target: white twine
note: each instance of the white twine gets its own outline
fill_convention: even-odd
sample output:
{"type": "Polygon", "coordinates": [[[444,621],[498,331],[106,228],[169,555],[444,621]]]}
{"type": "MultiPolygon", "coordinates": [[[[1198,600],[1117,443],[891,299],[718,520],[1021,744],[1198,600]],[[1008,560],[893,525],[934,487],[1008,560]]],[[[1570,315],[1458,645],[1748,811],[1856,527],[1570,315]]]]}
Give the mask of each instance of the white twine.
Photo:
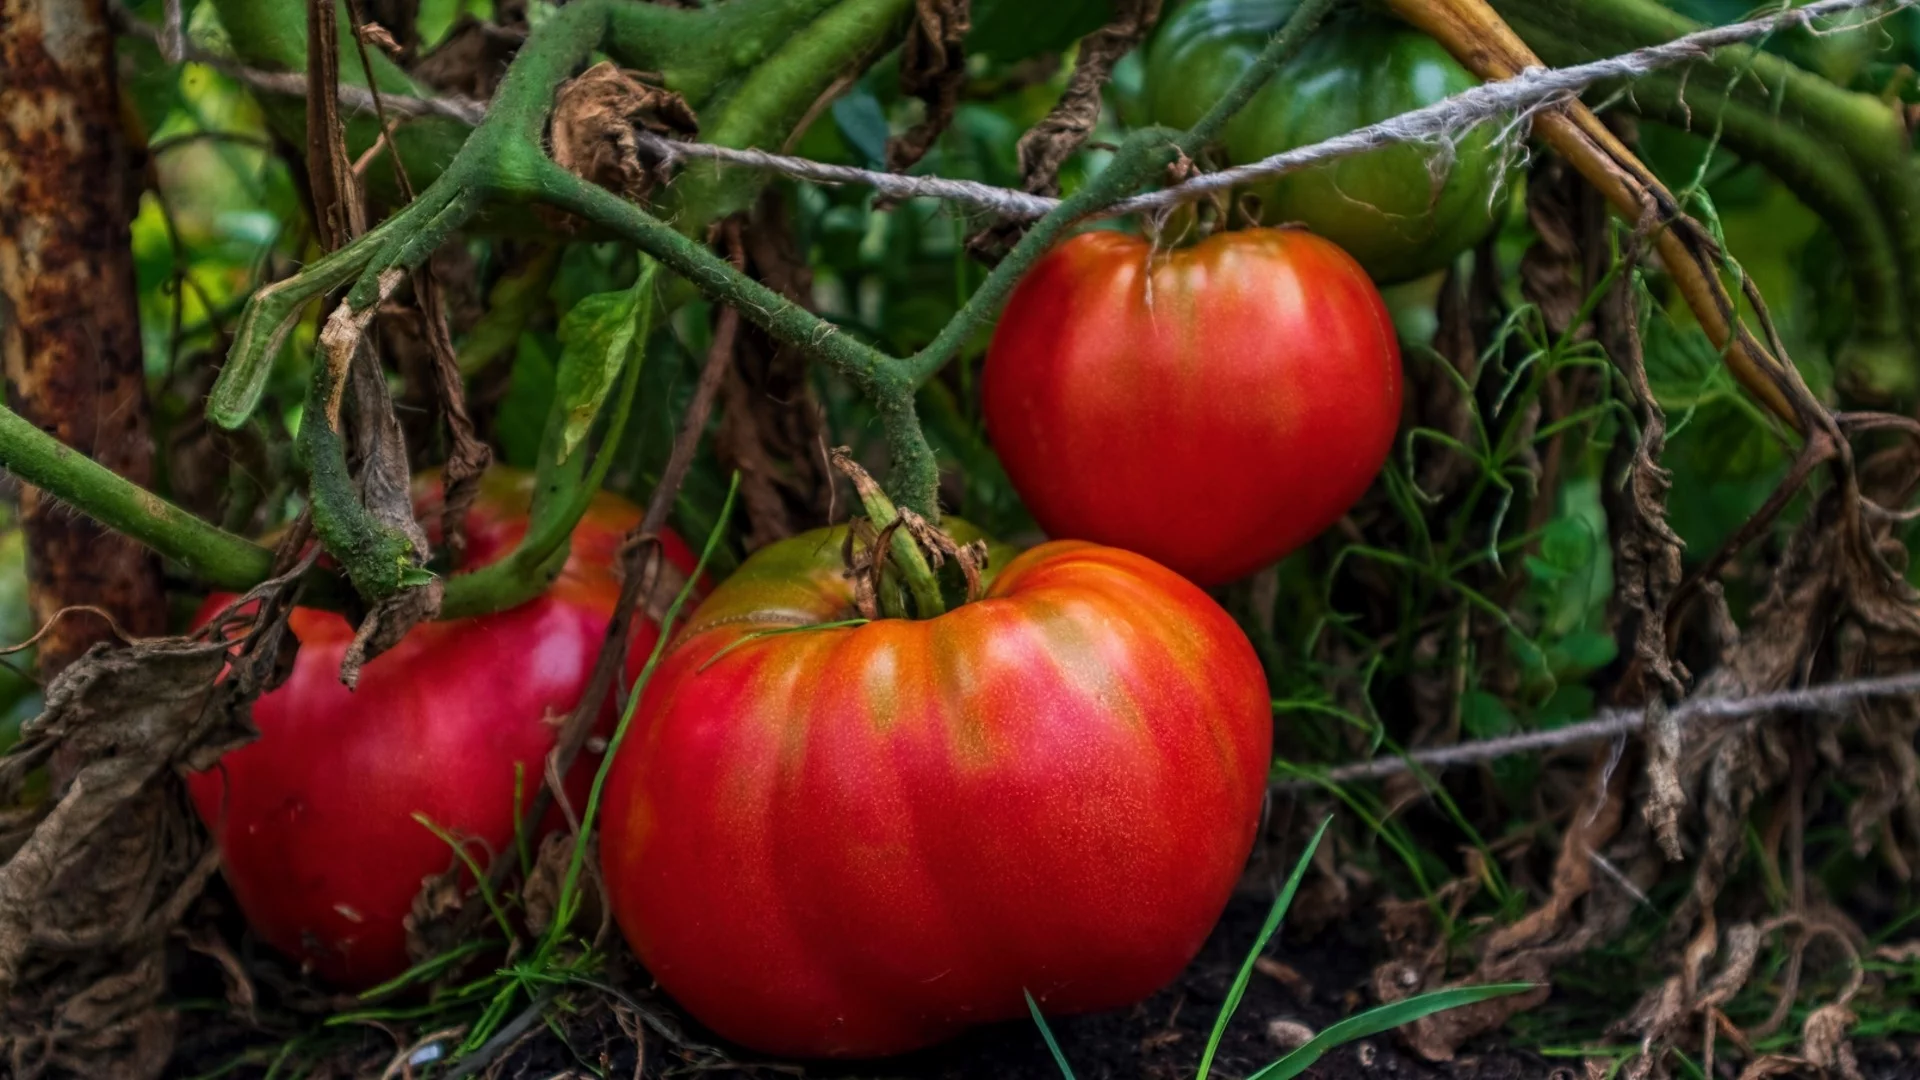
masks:
{"type": "MultiPolygon", "coordinates": [[[[1820,19],[1886,3],[1883,17],[1920,0],[1822,0],[1757,19],[1697,31],[1671,41],[1590,63],[1555,69],[1531,67],[1510,79],[1480,85],[1424,107],[1315,144],[1286,151],[1255,162],[1198,176],[1177,186],[1125,199],[1096,212],[1103,217],[1163,209],[1255,180],[1269,178],[1395,144],[1453,139],[1483,122],[1512,114],[1507,132],[1516,132],[1532,114],[1567,103],[1595,82],[1629,79],[1680,63],[1709,57],[1714,49],[1820,19]]],[[[895,198],[925,197],[964,204],[1010,218],[1038,218],[1056,208],[1062,200],[970,181],[879,172],[755,150],[673,141],[641,132],[641,144],[669,161],[707,160],[826,183],[862,184],[895,198]]]]}
{"type": "MultiPolygon", "coordinates": [[[[1122,200],[1095,212],[1104,217],[1160,210],[1208,196],[1214,192],[1396,144],[1453,140],[1482,122],[1510,116],[1500,139],[1514,137],[1535,113],[1562,105],[1596,82],[1640,76],[1665,67],[1709,57],[1714,49],[1848,12],[1884,5],[1881,18],[1920,2],[1916,0],[1819,0],[1752,20],[1704,29],[1667,42],[1581,65],[1555,69],[1530,67],[1510,79],[1480,85],[1432,104],[1328,140],[1194,178],[1176,186],[1122,200]]],[[[751,149],[667,140],[644,130],[635,132],[642,147],[670,163],[703,160],[830,184],[856,184],[873,188],[889,198],[928,198],[965,205],[1015,220],[1043,217],[1061,203],[1059,199],[972,181],[882,172],[751,149]]],[[[129,30],[158,43],[169,59],[178,56],[212,66],[254,87],[295,97],[306,93],[305,75],[249,69],[184,41],[169,7],[169,27],[157,28],[121,13],[129,30]]],[[[405,117],[439,115],[476,125],[485,115],[486,104],[457,96],[425,98],[382,93],[381,102],[391,114],[405,117]]],[[[366,89],[342,83],[339,101],[351,108],[371,112],[374,98],[366,89]]]]}
{"type": "MultiPolygon", "coordinates": [[[[1605,710],[1591,719],[1554,729],[1416,750],[1404,755],[1336,766],[1316,779],[1291,779],[1274,786],[1283,790],[1307,787],[1319,782],[1343,783],[1381,778],[1418,768],[1436,771],[1460,765],[1483,763],[1501,758],[1617,739],[1639,732],[1649,723],[1652,709],[1605,710]]],[[[1847,706],[1867,700],[1920,694],[1920,671],[1847,681],[1744,697],[1714,697],[1690,699],[1665,712],[1666,718],[1681,726],[1702,720],[1753,717],[1776,712],[1841,714],[1847,706]]]]}
{"type": "MultiPolygon", "coordinates": [[[[218,70],[252,87],[283,96],[305,96],[308,78],[302,73],[264,71],[247,67],[195,44],[186,38],[180,16],[179,0],[169,0],[164,10],[165,24],[158,27],[132,16],[116,2],[113,7],[126,31],[155,43],[167,63],[193,62],[218,70]]],[[[389,114],[408,118],[430,115],[446,117],[476,126],[486,114],[488,104],[459,96],[421,97],[381,93],[380,103],[389,114]]],[[[352,110],[368,113],[375,112],[375,100],[368,89],[343,82],[338,85],[338,101],[352,110]]]]}
{"type": "MultiPolygon", "coordinates": [[[[1531,67],[1506,80],[1476,86],[1438,102],[1319,143],[1283,152],[1255,162],[1199,176],[1178,186],[1120,201],[1103,213],[1120,214],[1156,209],[1200,198],[1213,192],[1395,144],[1454,138],[1483,122],[1515,113],[1514,127],[1532,114],[1564,104],[1595,83],[1617,79],[1629,79],[1684,62],[1707,58],[1720,46],[1742,42],[1820,18],[1875,6],[1884,0],[1821,0],[1815,3],[1744,22],[1704,29],[1667,42],[1589,63],[1556,69],[1531,67]]],[[[1918,0],[1890,0],[1883,16],[1913,5],[1918,0]]]]}

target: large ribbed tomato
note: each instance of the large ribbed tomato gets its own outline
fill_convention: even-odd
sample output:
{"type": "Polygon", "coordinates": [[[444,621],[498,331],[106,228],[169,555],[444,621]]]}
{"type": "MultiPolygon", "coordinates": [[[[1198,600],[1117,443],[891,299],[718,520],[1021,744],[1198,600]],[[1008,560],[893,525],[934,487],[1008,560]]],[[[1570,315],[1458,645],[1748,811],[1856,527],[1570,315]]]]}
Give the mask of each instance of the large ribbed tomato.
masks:
{"type": "MultiPolygon", "coordinates": [[[[221,845],[224,872],[251,926],[263,939],[341,986],[364,987],[395,976],[408,966],[403,921],[426,878],[449,870],[454,852],[414,817],[416,813],[471,843],[476,856],[509,850],[514,838],[516,782],[526,802],[537,792],[559,719],[577,703],[595,660],[620,589],[614,566],[619,542],[641,516],[638,507],[602,493],[574,531],[570,557],[551,589],[528,604],[492,615],[418,625],[400,643],[365,666],[354,692],[340,684],[337,673],[353,630],[339,614],[303,608],[292,613],[291,628],[301,643],[290,678],[252,708],[260,739],[224,756],[215,768],[188,778],[195,805],[221,845]]],[[[507,555],[525,532],[533,479],[530,473],[490,470],[466,521],[468,566],[481,566],[507,555]]],[[[416,505],[423,523],[439,522],[439,482],[427,476],[415,483],[416,505]]],[[[643,660],[659,633],[651,621],[636,622],[631,655],[643,660]]],[[[675,536],[664,538],[669,563],[690,574],[693,555],[675,536]]],[[[599,758],[583,753],[571,782],[589,781],[599,758]]],[[[216,596],[199,613],[205,620],[232,598],[216,596]]]]}
{"type": "Polygon", "coordinates": [[[1332,243],[1299,230],[1256,229],[1216,234],[1190,248],[1154,252],[1143,239],[1108,230],[1082,233],[1044,255],[1015,288],[991,342],[982,380],[986,427],[1015,487],[1042,527],[1053,537],[1084,539],[1138,551],[1207,586],[1232,580],[1273,562],[1332,524],[1363,494],[1384,462],[1396,431],[1403,387],[1397,340],[1383,300],[1357,263],[1332,243]]]}
{"type": "Polygon", "coordinates": [[[981,599],[927,620],[884,619],[846,628],[853,596],[839,565],[842,529],[811,532],[759,551],[700,608],[657,670],[610,772],[601,825],[601,861],[614,912],[631,945],[665,989],[716,1032],[761,1051],[800,1056],[874,1056],[926,1046],[977,1023],[1025,1015],[1023,989],[1055,1013],[1117,1007],[1142,998],[1175,976],[1196,953],[1224,906],[1252,845],[1269,769],[1272,715],[1264,676],[1246,636],[1208,596],[1169,570],[1133,553],[1076,542],[1051,542],[1011,560],[981,599]]]}

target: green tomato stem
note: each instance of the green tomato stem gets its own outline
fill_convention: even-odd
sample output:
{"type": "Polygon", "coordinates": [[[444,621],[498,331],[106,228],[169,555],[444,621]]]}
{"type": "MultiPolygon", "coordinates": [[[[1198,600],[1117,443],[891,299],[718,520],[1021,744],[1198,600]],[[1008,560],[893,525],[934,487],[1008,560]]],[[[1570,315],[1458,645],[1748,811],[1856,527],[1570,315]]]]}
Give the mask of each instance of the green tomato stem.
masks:
{"type": "MultiPolygon", "coordinates": [[[[845,450],[835,450],[832,456],[834,466],[851,480],[873,527],[879,536],[891,536],[889,544],[892,566],[903,580],[914,604],[914,613],[921,618],[932,618],[946,611],[937,577],[920,548],[918,541],[898,510],[879,485],[855,463],[845,450]]],[[[879,598],[889,617],[900,617],[906,612],[893,609],[894,602],[884,584],[879,598]]],[[[877,560],[886,557],[876,551],[872,556],[877,560]]]]}
{"type": "Polygon", "coordinates": [[[242,592],[266,580],[272,572],[273,551],[213,526],[117,474],[67,446],[4,406],[0,406],[0,467],[75,506],[105,526],[123,534],[182,564],[196,577],[220,589],[242,592]]]}

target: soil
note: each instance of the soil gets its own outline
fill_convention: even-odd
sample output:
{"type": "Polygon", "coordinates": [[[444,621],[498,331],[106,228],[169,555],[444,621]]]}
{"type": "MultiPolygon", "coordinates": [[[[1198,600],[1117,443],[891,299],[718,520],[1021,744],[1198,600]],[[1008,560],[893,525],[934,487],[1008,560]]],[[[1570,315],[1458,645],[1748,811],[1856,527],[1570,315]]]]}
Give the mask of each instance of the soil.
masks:
{"type": "MultiPolygon", "coordinates": [[[[1198,958],[1174,984],[1129,1011],[1048,1020],[1078,1080],[1192,1078],[1219,1008],[1266,915],[1271,897],[1237,896],[1198,958]]],[[[1256,972],[1216,1059],[1213,1074],[1224,1079],[1245,1077],[1287,1051],[1267,1035],[1273,1021],[1292,1020],[1317,1030],[1372,1002],[1363,992],[1374,957],[1363,926],[1347,922],[1311,941],[1288,941],[1268,952],[1306,979],[1304,1002],[1275,976],[1256,972]]],[[[1061,1080],[1036,1026],[1025,1021],[983,1027],[951,1043],[899,1059],[843,1065],[807,1065],[801,1074],[843,1080],[1061,1080]]],[[[1389,1035],[1334,1049],[1305,1075],[1322,1080],[1364,1077],[1380,1080],[1575,1080],[1577,1062],[1552,1062],[1522,1050],[1469,1046],[1455,1062],[1435,1066],[1409,1054],[1389,1035]]],[[[524,1045],[504,1062],[498,1077],[543,1080],[588,1061],[609,1076],[631,1076],[634,1062],[631,1040],[607,1048],[607,1056],[577,1054],[603,1034],[581,1030],[569,1049],[555,1038],[524,1045]]],[[[658,1040],[650,1040],[643,1076],[651,1078],[710,1071],[714,1065],[696,1065],[658,1040]]],[[[795,1073],[793,1065],[759,1062],[744,1053],[726,1071],[795,1073]]],[[[688,1034],[704,1043],[723,1045],[687,1021],[688,1034]]]]}
{"type": "MultiPolygon", "coordinates": [[[[1061,1080],[1037,1028],[1024,1020],[984,1027],[942,1046],[888,1061],[801,1064],[766,1060],[729,1046],[680,1013],[666,999],[626,984],[692,1047],[721,1047],[721,1054],[677,1047],[650,1030],[645,1033],[645,1059],[636,1077],[636,1043],[618,1024],[605,999],[577,1001],[581,1008],[555,1015],[556,1029],[530,1024],[527,1037],[476,1074],[494,1080],[544,1080],[634,1077],[639,1080],[705,1075],[803,1076],[840,1080],[1061,1080]]],[[[1176,982],[1131,1010],[1048,1021],[1078,1080],[1190,1080],[1222,1001],[1265,917],[1271,898],[1249,893],[1236,897],[1201,953],[1176,982]]],[[[1285,938],[1266,953],[1299,979],[1256,971],[1216,1058],[1212,1074],[1222,1080],[1245,1078],[1287,1051],[1268,1034],[1275,1022],[1294,1021],[1316,1031],[1373,1003],[1367,988],[1380,941],[1370,919],[1343,920],[1312,939],[1285,938]]],[[[394,1058],[396,1034],[365,1027],[316,1069],[272,1070],[273,1050],[260,1033],[215,1010],[212,1015],[189,1013],[169,1078],[311,1075],[328,1079],[417,1076],[394,1058]],[[249,1047],[253,1063],[232,1067],[249,1047]]],[[[1314,1080],[1571,1080],[1585,1076],[1582,1062],[1502,1045],[1496,1037],[1469,1043],[1452,1063],[1430,1063],[1410,1053],[1390,1034],[1334,1048],[1304,1075],[1314,1080]]],[[[1863,1080],[1920,1080],[1920,1044],[1868,1039],[1856,1043],[1863,1080]]],[[[217,994],[218,973],[205,970],[205,991],[217,994]]],[[[1722,1080],[1737,1076],[1737,1062],[1721,1061],[1722,1080]]]]}

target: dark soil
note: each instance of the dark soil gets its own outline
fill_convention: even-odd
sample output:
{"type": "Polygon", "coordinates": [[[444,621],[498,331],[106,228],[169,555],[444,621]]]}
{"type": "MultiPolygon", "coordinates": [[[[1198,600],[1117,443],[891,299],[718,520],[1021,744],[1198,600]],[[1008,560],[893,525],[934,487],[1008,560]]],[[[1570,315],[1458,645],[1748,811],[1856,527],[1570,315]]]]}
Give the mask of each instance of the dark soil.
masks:
{"type": "MultiPolygon", "coordinates": [[[[1244,894],[1234,900],[1200,956],[1174,984],[1131,1010],[1048,1021],[1078,1080],[1133,1078],[1168,1080],[1193,1076],[1220,1006],[1267,913],[1272,898],[1244,894]]],[[[1290,941],[1270,953],[1306,978],[1305,1001],[1276,978],[1257,972],[1215,1060],[1214,1075],[1226,1080],[1244,1077],[1286,1052],[1267,1035],[1271,1022],[1292,1019],[1317,1030],[1372,1002],[1363,992],[1374,957],[1362,926],[1348,922],[1311,941],[1290,941]]],[[[1036,1026],[1022,1021],[981,1028],[949,1044],[890,1061],[796,1067],[742,1056],[726,1071],[782,1072],[849,1080],[975,1080],[1061,1080],[1036,1026]]],[[[1324,1080],[1352,1078],[1457,1078],[1479,1080],[1574,1080],[1576,1063],[1552,1062],[1525,1051],[1470,1047],[1454,1062],[1436,1067],[1409,1054],[1389,1035],[1335,1049],[1306,1075],[1324,1080]]],[[[609,1025],[574,1033],[571,1051],[556,1038],[529,1043],[507,1059],[498,1076],[539,1080],[588,1063],[611,1076],[632,1076],[633,1043],[605,1047],[605,1058],[586,1049],[617,1032],[609,1025]]],[[[709,1070],[657,1040],[649,1040],[645,1077],[663,1077],[709,1070]]],[[[703,1042],[718,1043],[689,1023],[688,1033],[703,1042]]]]}
{"type": "MultiPolygon", "coordinates": [[[[1187,1080],[1193,1076],[1220,1005],[1265,917],[1271,897],[1246,892],[1235,898],[1199,957],[1175,983],[1131,1010],[1049,1021],[1078,1080],[1187,1080]]],[[[981,1028],[949,1044],[894,1060],[840,1064],[775,1062],[728,1048],[665,1001],[640,992],[668,1026],[681,1028],[689,1046],[720,1046],[726,1056],[677,1047],[651,1030],[646,1033],[643,1078],[707,1075],[806,1076],[846,1080],[1060,1080],[1037,1028],[1024,1021],[981,1028]]],[[[1296,1021],[1316,1031],[1373,1003],[1367,988],[1379,938],[1369,920],[1352,918],[1312,938],[1285,938],[1267,954],[1301,977],[1295,981],[1256,971],[1213,1067],[1220,1080],[1240,1080],[1287,1051],[1268,1035],[1274,1021],[1296,1021]]],[[[1305,1075],[1319,1080],[1573,1080],[1584,1075],[1583,1063],[1499,1045],[1496,1038],[1468,1044],[1455,1061],[1436,1065],[1417,1058],[1388,1034],[1334,1049],[1305,1075]]],[[[475,1074],[505,1080],[635,1076],[636,1045],[601,998],[556,1018],[566,1038],[528,1022],[526,1038],[475,1074]]],[[[224,1009],[187,1010],[170,1078],[267,1076],[280,1040],[236,1022],[224,1009]]],[[[343,1030],[319,1063],[286,1061],[274,1075],[343,1078],[417,1076],[394,1061],[397,1033],[363,1028],[343,1030]]],[[[1871,1039],[1856,1044],[1865,1080],[1920,1080],[1920,1045],[1871,1039]]],[[[1723,1059],[1717,1072],[1732,1080],[1738,1063],[1723,1059]]],[[[217,995],[218,973],[206,970],[205,988],[217,995]]]]}

